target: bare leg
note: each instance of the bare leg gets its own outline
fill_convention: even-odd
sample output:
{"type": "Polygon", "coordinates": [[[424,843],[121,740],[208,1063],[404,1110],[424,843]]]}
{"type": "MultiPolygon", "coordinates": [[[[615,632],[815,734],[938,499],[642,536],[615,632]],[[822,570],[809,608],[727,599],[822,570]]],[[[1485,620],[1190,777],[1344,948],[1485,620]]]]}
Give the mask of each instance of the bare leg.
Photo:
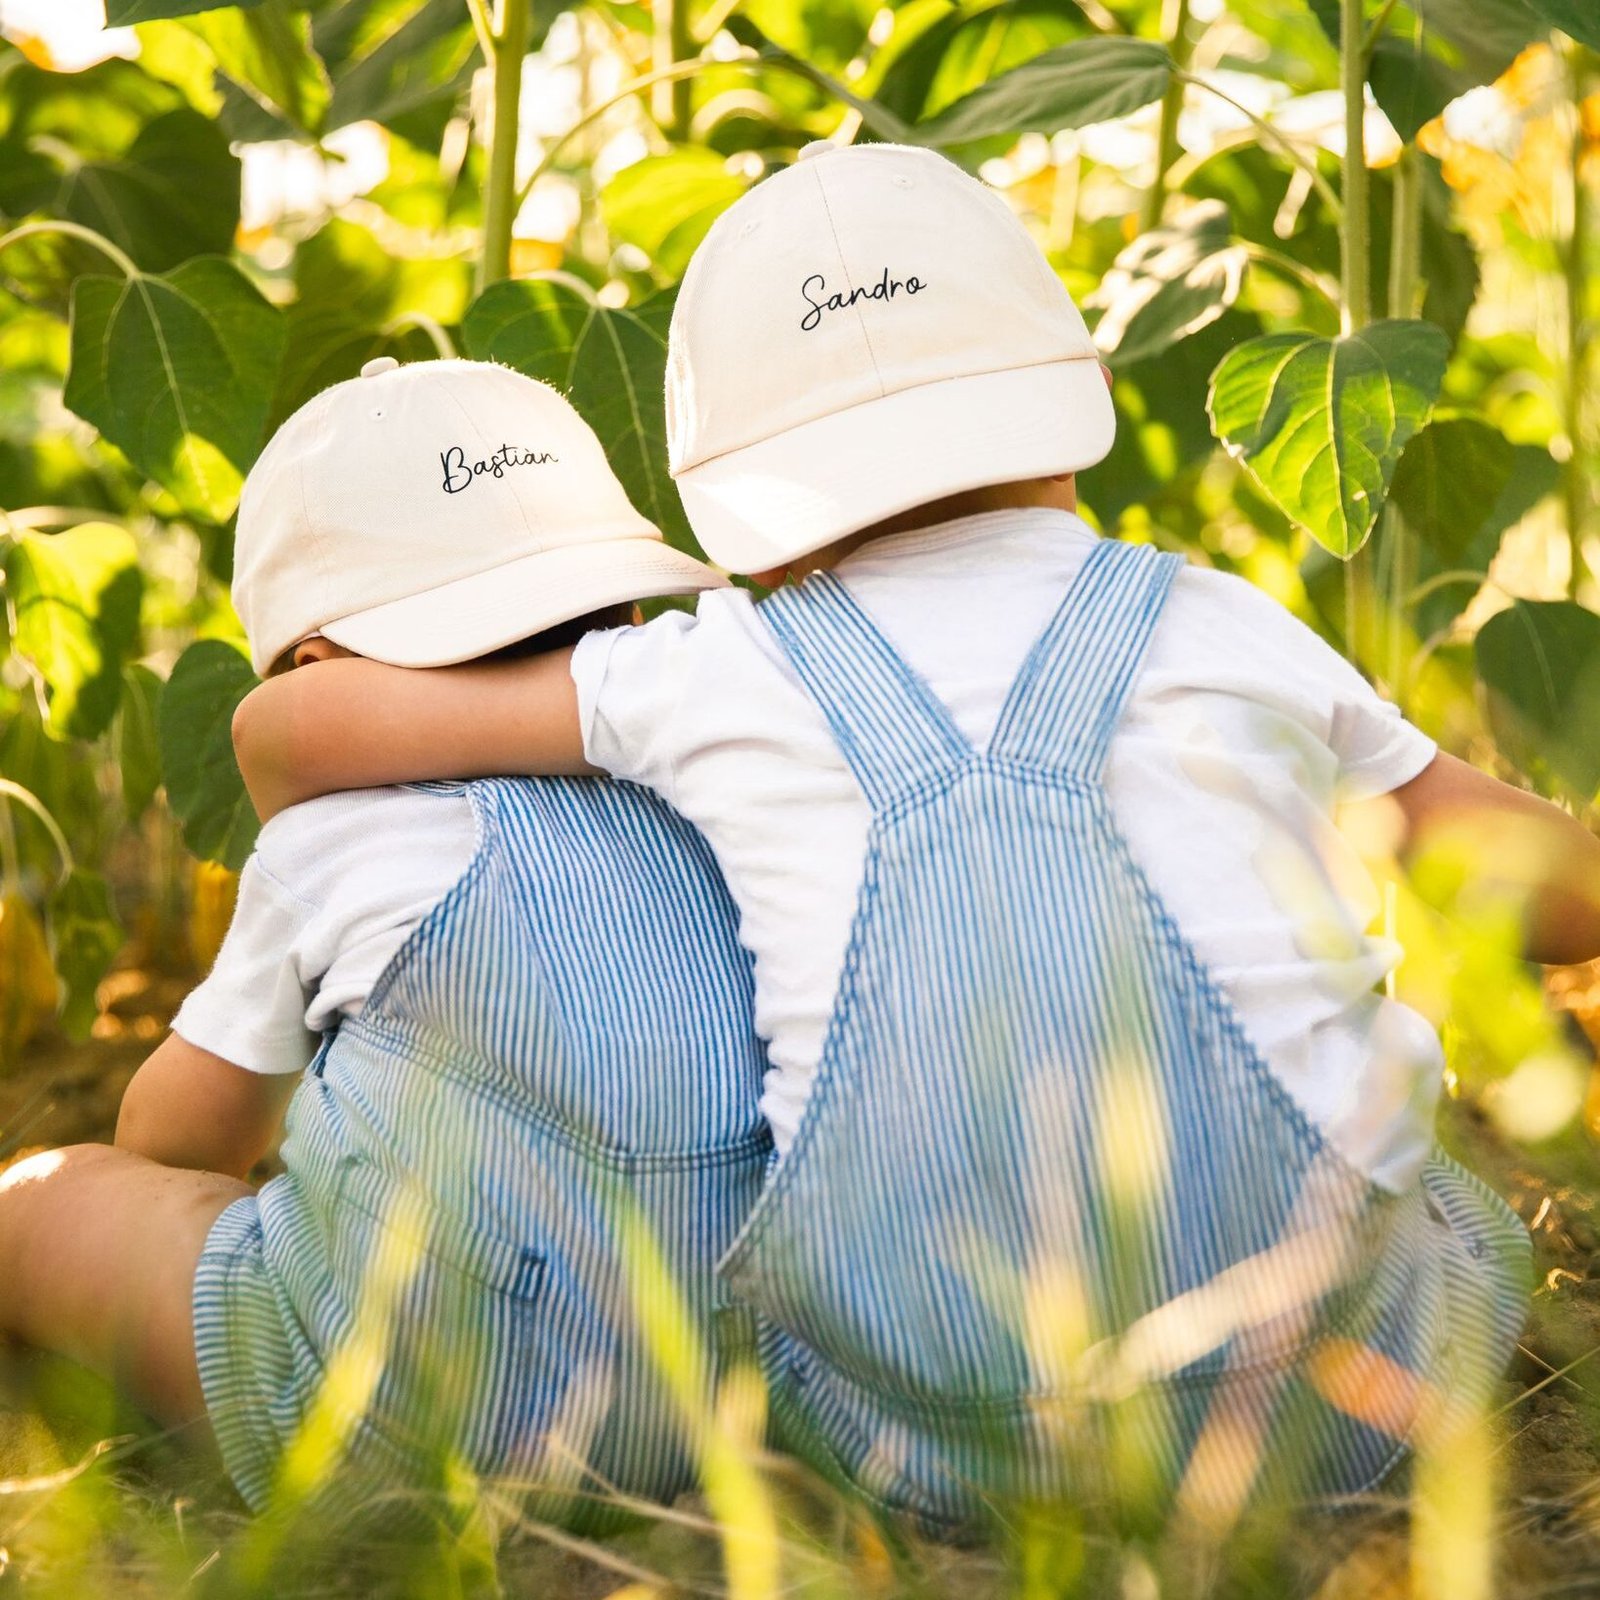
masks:
{"type": "Polygon", "coordinates": [[[83,1144],[31,1157],[0,1174],[0,1333],[69,1357],[115,1381],[135,1404],[164,1425],[191,1427],[201,1444],[209,1441],[194,1345],[191,1300],[193,1280],[207,1233],[224,1208],[253,1190],[240,1180],[209,1173],[169,1169],[123,1149],[83,1144]]]}

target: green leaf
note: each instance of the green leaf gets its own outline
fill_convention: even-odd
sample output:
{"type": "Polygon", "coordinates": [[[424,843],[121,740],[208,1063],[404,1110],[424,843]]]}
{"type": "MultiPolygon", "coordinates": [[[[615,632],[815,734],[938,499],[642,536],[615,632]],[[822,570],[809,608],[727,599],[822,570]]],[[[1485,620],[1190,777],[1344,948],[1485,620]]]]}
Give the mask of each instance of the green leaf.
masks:
{"type": "Polygon", "coordinates": [[[135,664],[124,671],[120,713],[116,731],[116,753],[128,821],[137,821],[147,808],[160,784],[160,757],[157,731],[160,699],[165,684],[149,667],[135,664]]]}
{"type": "Polygon", "coordinates": [[[1211,372],[1226,353],[1261,332],[1260,320],[1236,307],[1155,358],[1118,369],[1113,394],[1117,423],[1112,449],[1103,461],[1079,475],[1079,495],[1108,529],[1132,506],[1143,505],[1158,526],[1176,525],[1195,510],[1197,476],[1216,455],[1216,443],[1200,398],[1211,372]]]}
{"type": "MultiPolygon", "coordinates": [[[[1546,0],[1411,0],[1394,8],[1375,47],[1368,75],[1373,95],[1403,139],[1413,141],[1419,129],[1459,95],[1499,77],[1526,46],[1549,32],[1549,24],[1535,8],[1546,0]]],[[[1311,0],[1311,5],[1329,38],[1338,42],[1340,0],[1311,0]]],[[[1573,4],[1586,4],[1588,0],[1567,0],[1573,4]]]]}
{"type": "Polygon", "coordinates": [[[143,582],[134,541],[125,529],[108,523],[86,523],[58,535],[24,534],[15,541],[6,558],[5,575],[16,620],[14,647],[32,662],[46,683],[49,708],[49,731],[56,737],[96,738],[110,724],[120,702],[122,665],[137,640],[143,582]]]}
{"type": "Polygon", "coordinates": [[[746,180],[729,171],[725,160],[709,149],[691,146],[641,160],[615,174],[600,194],[601,213],[608,229],[619,240],[641,249],[669,280],[681,278],[691,256],[717,217],[746,191],[746,180]]]}
{"type": "Polygon", "coordinates": [[[1507,486],[1515,458],[1513,445],[1499,430],[1475,418],[1457,417],[1431,420],[1408,443],[1394,472],[1390,496],[1411,530],[1422,537],[1438,555],[1451,562],[1460,562],[1507,486]]]}
{"type": "MultiPolygon", "coordinates": [[[[120,153],[90,160],[48,135],[35,135],[36,146],[20,152],[14,143],[0,143],[0,208],[14,216],[39,211],[70,220],[103,235],[147,271],[164,271],[195,255],[225,253],[231,249],[239,217],[241,168],[222,133],[209,119],[185,107],[162,114],[147,123],[120,153]]],[[[92,269],[104,270],[104,258],[97,258],[92,269]]]]}
{"type": "Polygon", "coordinates": [[[1593,49],[1600,50],[1600,9],[1593,4],[1593,0],[1527,0],[1532,10],[1549,24],[1561,30],[1577,41],[1593,49]]]}
{"type": "Polygon", "coordinates": [[[943,0],[916,0],[895,10],[889,38],[870,57],[866,70],[852,85],[909,121],[934,114],[990,80],[1049,49],[1083,36],[1089,27],[1081,12],[1056,0],[1006,0],[975,10],[943,0]]]}
{"type": "Polygon", "coordinates": [[[912,131],[918,141],[943,147],[962,144],[999,134],[1050,133],[1123,117],[1163,97],[1174,67],[1164,46],[1149,40],[1103,36],[1079,40],[1046,52],[989,81],[912,131]]]}
{"type": "MultiPolygon", "coordinates": [[[[144,160],[130,161],[130,150],[149,127],[185,104],[177,90],[126,61],[109,60],[80,73],[55,73],[33,66],[17,54],[0,52],[0,214],[12,222],[41,213],[99,228],[110,209],[127,218],[127,237],[140,253],[165,253],[152,270],[162,270],[220,233],[224,250],[232,246],[233,222],[206,218],[206,241],[197,240],[169,214],[163,220],[174,234],[140,227],[137,192],[130,193],[128,167],[144,170],[144,160]]],[[[53,232],[30,237],[8,248],[3,263],[4,280],[21,288],[28,299],[64,315],[75,276],[106,270],[105,258],[88,244],[53,232]]],[[[238,167],[215,129],[203,128],[207,143],[197,149],[196,189],[205,189],[216,148],[231,169],[234,218],[238,201],[238,167]]],[[[156,182],[171,174],[164,161],[156,163],[156,182]]],[[[212,195],[211,205],[220,212],[226,204],[212,195]]]]}
{"type": "Polygon", "coordinates": [[[311,47],[311,22],[303,11],[292,11],[285,0],[268,0],[249,10],[230,9],[212,11],[187,25],[206,42],[216,58],[218,70],[266,111],[313,135],[320,130],[331,100],[332,87],[322,62],[311,47]]]}
{"type": "Polygon", "coordinates": [[[193,643],[176,662],[160,702],[159,726],[162,773],[170,807],[182,823],[184,842],[195,855],[239,870],[249,854],[259,829],[233,752],[231,726],[235,707],[258,682],[245,656],[225,641],[210,639],[193,643]]]}
{"type": "Polygon", "coordinates": [[[1376,521],[1402,449],[1424,421],[1439,391],[1450,349],[1444,332],[1424,322],[1395,320],[1376,323],[1358,333],[1333,340],[1295,333],[1268,334],[1231,351],[1213,372],[1207,404],[1215,432],[1232,455],[1241,460],[1275,504],[1334,554],[1347,559],[1366,542],[1376,521]]]}
{"type": "MultiPolygon", "coordinates": [[[[1421,640],[1444,636],[1482,587],[1507,532],[1560,486],[1560,468],[1545,448],[1524,444],[1508,446],[1507,471],[1484,470],[1464,457],[1474,434],[1447,435],[1426,447],[1433,462],[1412,455],[1434,431],[1467,419],[1432,422],[1413,438],[1398,466],[1390,497],[1404,520],[1381,519],[1370,547],[1372,570],[1394,571],[1394,539],[1410,539],[1408,559],[1413,585],[1409,599],[1412,626],[1421,640]],[[1461,473],[1483,497],[1470,503],[1445,480],[1435,488],[1429,479],[1446,479],[1453,470],[1461,473]],[[1445,509],[1458,502],[1462,510],[1445,509]]],[[[1312,603],[1336,636],[1343,636],[1345,589],[1342,563],[1315,546],[1302,563],[1302,578],[1312,603]]],[[[1488,455],[1499,457],[1501,435],[1487,428],[1493,438],[1482,442],[1488,455]]]]}
{"type": "Polygon", "coordinates": [[[325,125],[332,129],[369,119],[391,127],[399,120],[427,114],[439,129],[467,88],[482,58],[466,6],[459,0],[342,0],[319,8],[312,23],[317,52],[328,65],[333,82],[333,95],[325,125]]]}
{"type": "Polygon", "coordinates": [[[364,362],[386,354],[404,362],[431,358],[437,353],[427,336],[415,327],[396,325],[403,313],[426,314],[445,326],[458,322],[470,298],[471,265],[458,256],[397,260],[369,230],[335,218],[304,242],[296,253],[294,271],[296,298],[287,315],[286,348],[268,424],[273,428],[323,388],[357,375],[364,362]]]}
{"type": "Polygon", "coordinates": [[[229,261],[202,257],[165,276],[139,274],[127,281],[98,276],[79,279],[72,297],[72,358],[64,392],[65,403],[121,449],[134,466],[172,492],[187,511],[224,522],[235,508],[242,479],[258,452],[283,348],[282,317],[229,261]]]}
{"type": "Polygon", "coordinates": [[[1097,347],[1113,366],[1120,368],[1154,356],[1217,320],[1237,298],[1249,254],[1244,246],[1233,241],[1228,207],[1213,200],[1192,206],[1177,224],[1142,235],[1121,251],[1099,285],[1084,301],[1084,307],[1103,311],[1094,331],[1097,347]]]}
{"type": "Polygon", "coordinates": [[[261,4],[263,0],[105,0],[107,26],[122,26],[145,21],[182,16],[218,9],[223,2],[241,8],[250,8],[261,4]]]}
{"type": "Polygon", "coordinates": [[[663,403],[667,334],[675,291],[668,290],[634,307],[616,310],[599,305],[585,290],[563,281],[529,279],[492,285],[470,308],[461,327],[466,350],[473,358],[501,361],[564,392],[594,431],[635,506],[678,547],[698,553],[668,472],[663,403]]]}
{"type": "Polygon", "coordinates": [[[1592,801],[1600,787],[1600,671],[1600,615],[1569,601],[1537,602],[1520,600],[1488,620],[1478,633],[1475,648],[1478,673],[1490,693],[1491,720],[1504,751],[1533,777],[1549,777],[1583,804],[1592,801]]]}
{"type": "Polygon", "coordinates": [[[0,193],[9,181],[19,154],[47,139],[83,160],[97,161],[121,157],[149,122],[186,104],[180,92],[132,62],[114,58],[77,73],[60,73],[33,65],[7,47],[0,47],[0,129],[8,147],[5,163],[0,163],[0,193]]]}
{"type": "MultiPolygon", "coordinates": [[[[113,822],[112,808],[105,805],[98,782],[99,753],[95,746],[79,740],[63,740],[48,736],[33,692],[15,696],[0,688],[0,773],[33,793],[66,832],[78,858],[87,861],[96,859],[106,847],[113,822]]],[[[23,870],[36,872],[44,883],[53,881],[60,868],[59,856],[47,833],[30,815],[12,808],[23,870]]]]}
{"type": "Polygon", "coordinates": [[[62,982],[61,1017],[64,1030],[75,1040],[87,1038],[98,1014],[97,989],[123,942],[125,933],[117,916],[107,881],[99,874],[75,868],[53,894],[46,909],[48,936],[55,968],[62,982]]]}
{"type": "MultiPolygon", "coordinates": [[[[874,0],[810,0],[802,7],[789,0],[742,0],[736,11],[741,15],[747,14],[780,48],[805,53],[829,70],[842,70],[859,57],[868,41],[868,31],[877,7],[874,0]]],[[[642,10],[635,10],[636,25],[644,20],[642,10]]],[[[919,5],[930,0],[912,0],[919,5]]]]}
{"type": "Polygon", "coordinates": [[[215,125],[195,111],[181,109],[151,121],[119,160],[88,165],[68,174],[57,204],[63,214],[106,236],[148,271],[164,271],[197,254],[223,254],[231,250],[239,216],[241,164],[215,125]]]}

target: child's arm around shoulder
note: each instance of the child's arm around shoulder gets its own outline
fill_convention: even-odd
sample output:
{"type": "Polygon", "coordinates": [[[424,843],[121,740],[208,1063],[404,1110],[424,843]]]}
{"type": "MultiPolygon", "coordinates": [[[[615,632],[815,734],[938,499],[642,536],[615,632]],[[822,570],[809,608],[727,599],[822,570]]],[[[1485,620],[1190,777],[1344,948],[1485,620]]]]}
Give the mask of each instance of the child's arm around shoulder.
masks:
{"type": "Polygon", "coordinates": [[[525,658],[420,670],[394,667],[351,656],[295,669],[258,687],[239,705],[233,724],[234,747],[253,802],[263,822],[294,804],[334,791],[424,780],[505,775],[582,775],[596,771],[584,759],[577,694],[570,671],[572,651],[564,648],[525,658]]]}
{"type": "Polygon", "coordinates": [[[1405,819],[1407,856],[1434,845],[1460,844],[1484,879],[1523,902],[1524,952],[1529,959],[1546,964],[1573,964],[1600,958],[1600,840],[1578,820],[1550,802],[1511,786],[1442,751],[1413,779],[1391,792],[1405,819]]]}

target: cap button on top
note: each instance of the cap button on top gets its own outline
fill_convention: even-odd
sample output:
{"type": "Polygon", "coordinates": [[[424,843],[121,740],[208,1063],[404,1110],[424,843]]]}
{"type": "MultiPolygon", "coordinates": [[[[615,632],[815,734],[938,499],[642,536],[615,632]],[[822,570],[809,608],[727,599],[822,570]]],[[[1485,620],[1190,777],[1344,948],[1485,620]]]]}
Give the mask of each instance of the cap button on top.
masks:
{"type": "Polygon", "coordinates": [[[391,356],[379,356],[364,363],[360,369],[360,376],[364,378],[374,377],[397,369],[400,364],[398,360],[391,356]]]}
{"type": "Polygon", "coordinates": [[[828,139],[810,141],[799,150],[797,161],[804,161],[833,152],[840,147],[828,139]]]}

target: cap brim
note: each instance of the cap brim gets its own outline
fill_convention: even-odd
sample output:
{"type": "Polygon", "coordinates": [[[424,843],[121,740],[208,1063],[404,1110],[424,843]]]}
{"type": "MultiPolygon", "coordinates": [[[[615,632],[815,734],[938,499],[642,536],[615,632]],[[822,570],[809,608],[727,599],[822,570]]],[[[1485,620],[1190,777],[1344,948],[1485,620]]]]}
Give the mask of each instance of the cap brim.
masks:
{"type": "Polygon", "coordinates": [[[727,580],[711,568],[657,539],[617,539],[556,548],[514,560],[482,573],[324,624],[320,634],[353,652],[392,665],[421,668],[448,665],[481,656],[603,607],[649,598],[694,593],[727,586],[727,580]]]}
{"type": "Polygon", "coordinates": [[[709,557],[735,573],[754,573],[777,567],[881,520],[969,488],[1084,470],[1106,457],[1115,436],[1115,414],[1097,357],[1091,356],[927,383],[854,406],[680,471],[676,479],[691,525],[709,557]]]}

